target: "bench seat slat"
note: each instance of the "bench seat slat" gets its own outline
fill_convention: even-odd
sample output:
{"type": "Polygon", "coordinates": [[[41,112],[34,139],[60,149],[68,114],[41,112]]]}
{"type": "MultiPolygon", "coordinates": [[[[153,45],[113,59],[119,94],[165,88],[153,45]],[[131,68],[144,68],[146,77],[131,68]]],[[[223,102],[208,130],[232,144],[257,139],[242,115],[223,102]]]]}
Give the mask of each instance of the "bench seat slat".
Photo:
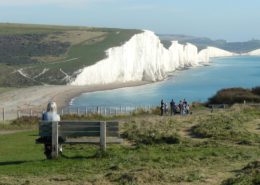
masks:
{"type": "MultiPolygon", "coordinates": [[[[78,132],[83,131],[100,131],[100,127],[60,127],[59,130],[60,132],[73,131],[75,132],[80,131],[78,132]]],[[[110,127],[105,129],[108,131],[106,132],[111,131],[119,131],[119,128],[117,127],[110,127]]],[[[45,129],[42,131],[46,131],[45,129]]]]}
{"type": "MultiPolygon", "coordinates": [[[[90,136],[94,136],[98,137],[100,136],[100,132],[92,131],[94,132],[84,131],[79,132],[77,131],[78,132],[70,131],[64,131],[66,132],[61,132],[60,131],[59,136],[64,137],[69,137],[67,136],[74,137],[90,136]]],[[[107,134],[108,138],[109,136],[118,137],[119,135],[119,133],[115,131],[111,131],[107,132],[107,134]]]]}
{"type": "Polygon", "coordinates": [[[64,137],[68,137],[68,136],[72,137],[76,137],[89,136],[94,136],[99,137],[100,133],[101,132],[89,132],[85,131],[79,132],[69,131],[65,131],[67,132],[61,132],[60,131],[59,136],[64,137]]]}
{"type": "Polygon", "coordinates": [[[71,131],[75,132],[88,131],[92,132],[94,131],[98,132],[100,131],[100,127],[80,127],[82,128],[78,127],[64,127],[66,128],[62,127],[58,129],[60,130],[58,131],[63,132],[71,131]]]}
{"type": "MultiPolygon", "coordinates": [[[[100,139],[98,138],[84,138],[79,140],[75,138],[69,138],[63,143],[70,144],[81,144],[85,143],[92,144],[98,144],[100,143],[100,139]]],[[[107,143],[113,144],[113,143],[115,144],[124,142],[123,141],[123,139],[119,138],[110,137],[110,139],[108,136],[107,141],[107,143]]]]}

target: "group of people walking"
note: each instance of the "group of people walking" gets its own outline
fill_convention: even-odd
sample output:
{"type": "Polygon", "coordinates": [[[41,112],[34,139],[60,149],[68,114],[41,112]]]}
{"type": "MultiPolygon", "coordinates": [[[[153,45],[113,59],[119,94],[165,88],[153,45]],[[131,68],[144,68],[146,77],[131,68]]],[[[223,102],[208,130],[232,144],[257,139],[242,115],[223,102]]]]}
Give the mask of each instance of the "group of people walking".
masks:
{"type": "Polygon", "coordinates": [[[162,100],[161,101],[160,112],[161,112],[160,114],[161,116],[166,115],[170,113],[170,115],[180,114],[181,115],[185,115],[190,113],[190,107],[188,103],[185,99],[181,100],[180,100],[179,104],[176,104],[174,100],[172,99],[170,103],[170,110],[169,110],[168,104],[162,100]]]}

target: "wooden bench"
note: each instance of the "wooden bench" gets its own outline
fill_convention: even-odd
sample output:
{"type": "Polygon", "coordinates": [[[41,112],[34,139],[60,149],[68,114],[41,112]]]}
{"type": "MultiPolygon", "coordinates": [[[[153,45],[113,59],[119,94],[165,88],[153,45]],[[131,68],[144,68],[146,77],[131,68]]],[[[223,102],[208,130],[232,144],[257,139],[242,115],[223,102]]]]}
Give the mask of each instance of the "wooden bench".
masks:
{"type": "MultiPolygon", "coordinates": [[[[52,122],[48,122],[42,121],[39,125],[39,136],[42,138],[48,138],[51,142],[51,154],[52,158],[57,158],[59,153],[59,144],[81,144],[85,143],[96,144],[100,144],[101,149],[105,151],[107,143],[121,143],[123,140],[119,138],[119,125],[118,121],[68,121],[52,122]]],[[[47,141],[40,141],[37,138],[36,143],[41,144],[47,141]]]]}

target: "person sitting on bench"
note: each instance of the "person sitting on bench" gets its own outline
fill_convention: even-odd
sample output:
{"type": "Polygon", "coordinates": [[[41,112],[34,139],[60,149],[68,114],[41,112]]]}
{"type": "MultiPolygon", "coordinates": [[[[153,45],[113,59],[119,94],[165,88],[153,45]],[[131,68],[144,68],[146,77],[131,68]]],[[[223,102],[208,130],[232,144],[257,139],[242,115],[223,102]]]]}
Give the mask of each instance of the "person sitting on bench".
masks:
{"type": "MultiPolygon", "coordinates": [[[[43,121],[47,121],[52,122],[52,121],[56,122],[60,121],[60,116],[57,112],[57,104],[54,102],[49,102],[47,106],[47,110],[42,115],[42,119],[43,121]]],[[[47,157],[47,158],[51,157],[51,153],[52,149],[51,151],[52,143],[51,138],[45,138],[45,142],[44,146],[45,152],[44,152],[47,157]]],[[[59,151],[62,152],[62,147],[60,144],[59,149],[59,151]]]]}
{"type": "Polygon", "coordinates": [[[60,121],[60,116],[61,115],[57,114],[57,106],[55,102],[49,102],[47,106],[47,111],[43,113],[42,118],[43,121],[60,121]]]}

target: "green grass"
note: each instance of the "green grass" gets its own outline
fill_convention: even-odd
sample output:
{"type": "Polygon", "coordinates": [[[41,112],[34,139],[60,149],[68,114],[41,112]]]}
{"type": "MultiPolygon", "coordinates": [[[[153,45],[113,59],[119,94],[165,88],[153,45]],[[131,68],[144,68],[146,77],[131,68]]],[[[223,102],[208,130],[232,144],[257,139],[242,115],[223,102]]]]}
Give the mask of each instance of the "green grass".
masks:
{"type": "MultiPolygon", "coordinates": [[[[141,114],[130,117],[117,117],[120,121],[120,131],[125,141],[122,145],[109,145],[106,153],[100,151],[98,146],[92,145],[64,145],[64,154],[56,160],[46,160],[43,154],[43,146],[35,144],[35,140],[37,137],[37,131],[25,131],[17,133],[1,135],[0,130],[0,184],[86,184],[90,183],[95,184],[187,184],[219,184],[229,182],[239,182],[240,180],[246,184],[252,184],[259,179],[258,168],[254,168],[250,171],[247,164],[259,160],[260,152],[259,143],[255,140],[250,140],[251,144],[238,144],[231,139],[229,135],[225,135],[226,139],[217,137],[203,138],[193,138],[189,131],[193,126],[204,124],[201,120],[206,120],[213,123],[205,129],[216,135],[223,129],[222,125],[217,123],[213,128],[209,127],[216,123],[215,119],[209,119],[210,114],[227,121],[230,125],[234,124],[228,120],[233,120],[235,116],[240,114],[244,117],[242,122],[238,124],[241,129],[247,129],[252,126],[247,132],[253,134],[258,132],[251,133],[252,129],[256,130],[258,126],[252,125],[252,121],[260,119],[260,113],[259,109],[253,108],[243,108],[237,106],[226,110],[226,113],[229,118],[223,118],[223,111],[219,111],[213,114],[204,110],[195,111],[191,116],[162,117],[151,114],[141,114]],[[174,140],[178,137],[178,142],[168,142],[174,140]]],[[[25,118],[11,122],[9,127],[18,128],[35,128],[35,120],[31,121],[25,118]]],[[[67,116],[62,119],[116,119],[116,117],[106,118],[93,115],[89,117],[78,117],[75,115],[67,116]]],[[[1,131],[6,130],[2,126],[1,131]]],[[[259,137],[258,133],[255,137],[259,137]]]]}
{"type": "MultiPolygon", "coordinates": [[[[9,39],[3,39],[3,42],[7,40],[13,43],[9,47],[18,47],[14,49],[8,49],[8,53],[5,53],[7,60],[3,60],[2,62],[10,61],[8,64],[2,63],[0,71],[0,87],[12,86],[16,87],[46,84],[66,84],[68,81],[64,79],[65,75],[59,70],[61,69],[69,75],[75,77],[75,71],[87,66],[92,65],[106,57],[105,51],[109,48],[122,45],[134,35],[143,31],[139,30],[103,28],[82,27],[62,26],[40,25],[8,24],[0,24],[0,37],[7,38],[9,39]],[[55,40],[55,34],[69,33],[66,31],[87,31],[93,33],[104,33],[101,40],[93,35],[93,38],[84,39],[79,36],[82,41],[75,44],[69,43],[62,40],[55,40]],[[43,75],[33,79],[25,78],[15,71],[22,68],[28,76],[32,78],[43,71],[46,67],[49,70],[43,75]],[[54,57],[58,57],[58,59],[50,62],[45,62],[37,61],[36,57],[44,57],[48,58],[49,56],[54,57]],[[53,40],[48,37],[48,41],[44,40],[47,37],[52,34],[53,40]],[[67,61],[74,58],[78,58],[77,60],[67,61]],[[17,40],[11,38],[17,37],[17,40]]],[[[5,48],[6,43],[2,43],[1,48],[5,48]]]]}

